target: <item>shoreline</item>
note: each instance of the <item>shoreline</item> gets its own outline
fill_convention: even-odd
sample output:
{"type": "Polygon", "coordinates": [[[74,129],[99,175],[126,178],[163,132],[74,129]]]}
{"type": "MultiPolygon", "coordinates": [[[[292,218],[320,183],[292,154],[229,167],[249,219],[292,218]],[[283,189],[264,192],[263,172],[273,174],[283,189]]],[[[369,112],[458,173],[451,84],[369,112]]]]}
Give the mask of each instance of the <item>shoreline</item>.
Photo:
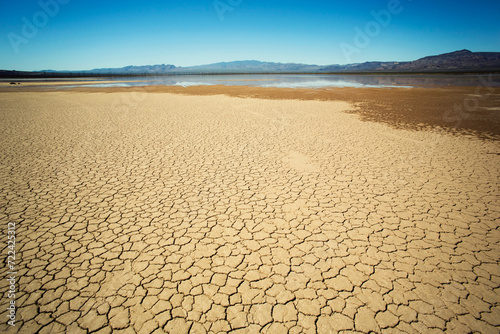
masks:
{"type": "Polygon", "coordinates": [[[188,87],[159,85],[124,87],[84,87],[87,85],[109,83],[100,81],[89,81],[78,87],[63,88],[57,85],[67,85],[67,82],[38,83],[18,86],[0,85],[0,93],[48,91],[65,91],[91,93],[118,93],[123,92],[136,93],[162,93],[198,96],[223,95],[231,97],[246,98],[254,98],[270,100],[295,100],[346,101],[356,106],[356,109],[348,111],[357,114],[365,121],[380,122],[398,128],[413,130],[437,129],[460,135],[472,135],[483,139],[500,140],[500,89],[496,87],[479,86],[475,87],[460,86],[456,87],[444,86],[404,88],[353,88],[349,87],[341,88],[284,88],[245,86],[208,85],[186,86],[188,87]]]}

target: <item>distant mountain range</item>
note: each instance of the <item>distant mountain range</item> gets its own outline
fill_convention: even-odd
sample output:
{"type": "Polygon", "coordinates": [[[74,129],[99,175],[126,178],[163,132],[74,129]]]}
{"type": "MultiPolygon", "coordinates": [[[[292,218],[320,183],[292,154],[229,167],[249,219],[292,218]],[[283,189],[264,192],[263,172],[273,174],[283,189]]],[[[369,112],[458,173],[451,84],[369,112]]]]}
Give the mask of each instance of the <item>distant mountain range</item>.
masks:
{"type": "Polygon", "coordinates": [[[57,71],[49,70],[30,72],[0,70],[0,77],[46,77],[124,75],[157,75],[180,74],[216,74],[239,73],[360,73],[446,73],[451,72],[455,73],[466,72],[500,72],[500,52],[472,52],[467,49],[439,55],[425,57],[414,61],[402,62],[368,62],[355,64],[322,66],[296,63],[285,63],[265,62],[250,60],[226,62],[186,67],[179,67],[172,65],[164,65],[128,66],[121,68],[104,68],[80,71],[57,71]]]}

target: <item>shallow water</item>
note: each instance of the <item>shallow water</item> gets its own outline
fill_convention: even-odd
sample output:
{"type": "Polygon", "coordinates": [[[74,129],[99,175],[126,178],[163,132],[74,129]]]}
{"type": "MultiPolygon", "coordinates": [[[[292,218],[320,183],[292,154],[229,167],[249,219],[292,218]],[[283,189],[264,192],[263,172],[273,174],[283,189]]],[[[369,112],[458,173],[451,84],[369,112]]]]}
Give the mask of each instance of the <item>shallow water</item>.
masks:
{"type": "MultiPolygon", "coordinates": [[[[344,75],[304,74],[233,74],[229,75],[176,75],[133,77],[115,77],[56,79],[50,79],[46,81],[53,81],[68,80],[68,86],[76,85],[71,81],[107,81],[106,83],[85,85],[92,87],[119,87],[160,85],[179,86],[214,85],[247,86],[293,88],[324,88],[328,87],[385,88],[397,87],[401,88],[447,86],[471,86],[500,87],[500,75],[464,75],[427,75],[407,74],[361,75],[354,74],[344,75]],[[109,83],[109,81],[116,81],[116,83],[109,83]]],[[[33,80],[17,80],[28,84],[33,80]]]]}

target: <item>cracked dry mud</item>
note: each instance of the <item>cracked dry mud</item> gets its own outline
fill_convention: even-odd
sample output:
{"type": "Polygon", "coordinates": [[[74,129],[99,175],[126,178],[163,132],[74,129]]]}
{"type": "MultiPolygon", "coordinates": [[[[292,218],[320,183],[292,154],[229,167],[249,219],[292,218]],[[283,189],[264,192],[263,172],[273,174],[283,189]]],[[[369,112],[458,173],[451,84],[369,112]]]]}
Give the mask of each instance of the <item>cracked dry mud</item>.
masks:
{"type": "MultiPolygon", "coordinates": [[[[5,265],[2,261],[0,328],[1,332],[38,333],[282,333],[391,332],[422,333],[498,333],[500,326],[500,237],[499,168],[499,142],[430,131],[396,130],[382,124],[360,121],[358,116],[341,112],[352,107],[344,102],[245,99],[221,96],[187,96],[151,93],[131,100],[128,93],[45,92],[0,94],[0,218],[4,230],[7,222],[16,222],[18,287],[16,328],[7,327],[5,265]]],[[[2,259],[6,258],[6,233],[2,234],[2,259]]]]}

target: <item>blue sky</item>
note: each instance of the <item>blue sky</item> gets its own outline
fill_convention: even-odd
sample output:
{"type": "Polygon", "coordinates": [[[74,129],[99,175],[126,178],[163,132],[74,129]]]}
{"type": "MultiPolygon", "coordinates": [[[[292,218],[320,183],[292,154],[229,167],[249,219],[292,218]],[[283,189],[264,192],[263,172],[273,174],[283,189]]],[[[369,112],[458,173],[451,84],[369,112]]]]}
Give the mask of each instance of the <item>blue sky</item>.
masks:
{"type": "Polygon", "coordinates": [[[58,70],[76,70],[133,65],[170,64],[186,66],[236,60],[255,60],[281,62],[294,62],[323,65],[373,61],[400,61],[413,60],[425,56],[465,49],[473,51],[500,51],[500,0],[455,1],[401,0],[367,1],[257,0],[164,0],[160,1],[102,0],[0,0],[0,69],[31,70],[53,69],[58,70]],[[382,20],[377,21],[372,13],[381,13],[382,20]]]}

